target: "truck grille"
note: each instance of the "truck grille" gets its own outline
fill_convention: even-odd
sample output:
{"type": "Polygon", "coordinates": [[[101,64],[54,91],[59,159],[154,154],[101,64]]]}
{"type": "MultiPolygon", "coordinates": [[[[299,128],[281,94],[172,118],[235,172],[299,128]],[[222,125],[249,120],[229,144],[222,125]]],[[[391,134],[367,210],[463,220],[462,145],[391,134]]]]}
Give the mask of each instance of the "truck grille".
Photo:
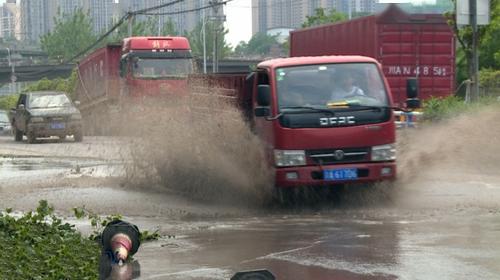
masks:
{"type": "Polygon", "coordinates": [[[311,150],[307,150],[306,153],[307,157],[317,164],[338,164],[345,163],[364,162],[369,161],[369,148],[341,148],[337,149],[331,149],[311,150]]]}

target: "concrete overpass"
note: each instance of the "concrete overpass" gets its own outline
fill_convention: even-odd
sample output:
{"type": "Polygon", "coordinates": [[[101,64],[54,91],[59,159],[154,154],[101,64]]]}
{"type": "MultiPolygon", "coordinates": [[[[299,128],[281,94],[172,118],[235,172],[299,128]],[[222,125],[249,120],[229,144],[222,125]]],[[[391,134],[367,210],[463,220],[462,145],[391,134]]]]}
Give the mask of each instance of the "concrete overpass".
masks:
{"type": "MultiPolygon", "coordinates": [[[[75,66],[75,64],[66,64],[64,65],[40,65],[18,66],[15,67],[15,76],[17,82],[30,81],[36,81],[41,79],[45,77],[52,79],[59,77],[68,77],[75,66]]],[[[12,75],[12,68],[8,66],[0,66],[0,84],[10,83],[12,75]]]]}
{"type": "MultiPolygon", "coordinates": [[[[63,65],[37,65],[15,66],[15,76],[17,82],[32,81],[36,81],[45,77],[52,79],[59,77],[67,78],[75,66],[75,64],[65,64],[63,65]]],[[[248,72],[260,61],[254,60],[223,60],[219,62],[219,72],[223,73],[232,72],[248,72]]],[[[0,67],[0,84],[11,83],[12,71],[10,66],[4,65],[0,67]]],[[[196,62],[199,72],[203,70],[203,62],[198,59],[196,62]]],[[[207,69],[210,73],[212,69],[212,61],[207,61],[207,69]]]]}

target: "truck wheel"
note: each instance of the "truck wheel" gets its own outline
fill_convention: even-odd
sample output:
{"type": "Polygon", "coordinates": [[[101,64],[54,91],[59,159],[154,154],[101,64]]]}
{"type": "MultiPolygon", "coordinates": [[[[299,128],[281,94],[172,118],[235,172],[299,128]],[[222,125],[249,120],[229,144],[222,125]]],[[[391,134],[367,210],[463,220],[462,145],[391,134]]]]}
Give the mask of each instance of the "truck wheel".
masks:
{"type": "Polygon", "coordinates": [[[278,204],[282,206],[291,206],[295,205],[296,201],[296,188],[283,188],[275,187],[275,198],[278,204]]]}
{"type": "Polygon", "coordinates": [[[29,144],[32,144],[36,142],[36,137],[33,131],[28,131],[27,134],[27,139],[29,144]]]}
{"type": "Polygon", "coordinates": [[[18,142],[22,141],[23,137],[23,132],[19,130],[14,126],[13,129],[14,131],[15,141],[18,142]]]}
{"type": "Polygon", "coordinates": [[[83,140],[83,134],[81,130],[79,131],[74,134],[74,138],[75,142],[82,142],[83,140]]]}

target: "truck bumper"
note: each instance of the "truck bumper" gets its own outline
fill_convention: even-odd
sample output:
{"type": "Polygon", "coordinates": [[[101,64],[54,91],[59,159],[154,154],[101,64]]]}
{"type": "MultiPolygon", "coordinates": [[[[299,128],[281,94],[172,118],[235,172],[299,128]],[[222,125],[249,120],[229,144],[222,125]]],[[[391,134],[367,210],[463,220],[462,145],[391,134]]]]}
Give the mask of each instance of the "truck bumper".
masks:
{"type": "Polygon", "coordinates": [[[43,122],[41,123],[32,123],[28,124],[28,131],[32,131],[36,137],[62,136],[71,135],[82,131],[82,121],[70,121],[64,123],[64,128],[56,128],[58,129],[51,128],[51,124],[43,122]]]}
{"type": "Polygon", "coordinates": [[[396,166],[395,162],[381,162],[379,163],[345,164],[339,165],[308,166],[277,168],[275,175],[275,186],[284,188],[289,187],[316,186],[323,186],[344,184],[351,183],[366,183],[390,180],[394,180],[396,176],[396,166]],[[323,175],[323,170],[344,169],[342,168],[357,169],[357,179],[337,180],[324,180],[323,175]]]}

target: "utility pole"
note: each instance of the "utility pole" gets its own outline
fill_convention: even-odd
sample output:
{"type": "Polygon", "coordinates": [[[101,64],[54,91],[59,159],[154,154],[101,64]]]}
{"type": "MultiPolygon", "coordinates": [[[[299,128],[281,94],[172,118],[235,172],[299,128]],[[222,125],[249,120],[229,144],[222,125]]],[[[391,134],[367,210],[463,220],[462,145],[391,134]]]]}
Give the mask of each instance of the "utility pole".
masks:
{"type": "Polygon", "coordinates": [[[478,38],[477,15],[477,0],[469,0],[470,23],[472,30],[472,63],[471,67],[472,73],[472,81],[471,96],[473,101],[478,99],[479,95],[479,88],[478,73],[479,69],[478,50],[477,51],[478,45],[478,38]]]}
{"type": "Polygon", "coordinates": [[[213,48],[214,46],[213,53],[213,64],[212,69],[213,73],[217,73],[218,71],[218,62],[220,54],[218,48],[218,41],[219,25],[221,25],[225,20],[225,15],[219,16],[219,9],[221,5],[221,0],[212,0],[208,2],[210,3],[208,4],[212,5],[212,10],[213,14],[211,18],[213,20],[214,24],[214,37],[213,48]]]}
{"type": "Polygon", "coordinates": [[[134,17],[129,9],[128,24],[128,37],[132,37],[132,32],[133,34],[132,27],[133,21],[134,17]]]}
{"type": "Polygon", "coordinates": [[[207,64],[206,45],[206,17],[205,10],[203,10],[202,13],[203,22],[202,23],[202,32],[203,50],[203,69],[205,75],[207,72],[207,64]]]}

